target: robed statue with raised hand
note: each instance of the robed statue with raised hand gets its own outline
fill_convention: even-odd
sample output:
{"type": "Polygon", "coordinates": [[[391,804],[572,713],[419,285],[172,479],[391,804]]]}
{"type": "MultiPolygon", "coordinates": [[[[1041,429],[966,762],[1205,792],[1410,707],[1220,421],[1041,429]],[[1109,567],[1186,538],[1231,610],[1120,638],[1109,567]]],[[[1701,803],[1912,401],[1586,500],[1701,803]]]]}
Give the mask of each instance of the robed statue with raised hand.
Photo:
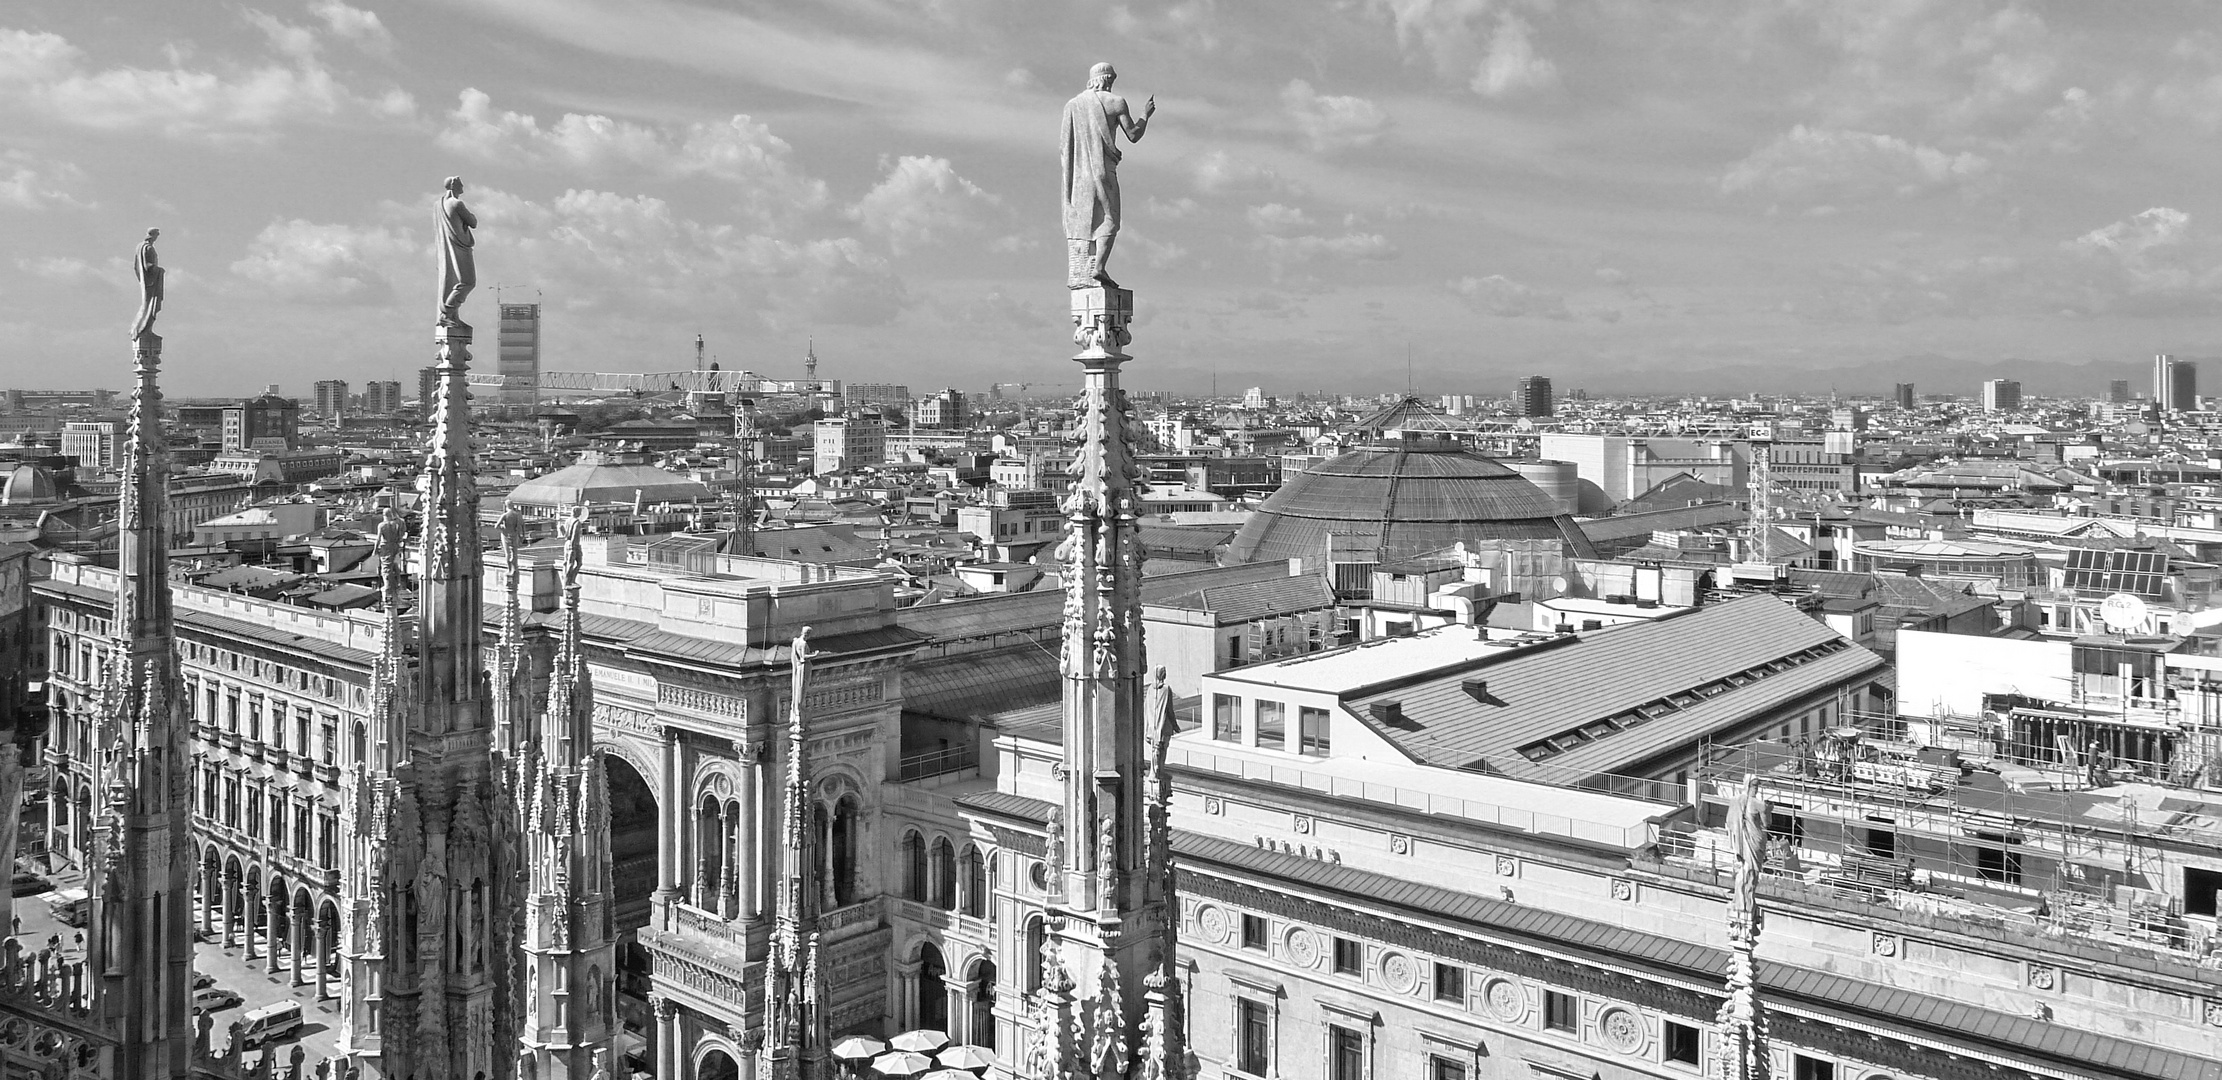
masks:
{"type": "Polygon", "coordinates": [[[450,176],[445,182],[437,225],[437,242],[441,276],[439,302],[438,325],[468,327],[459,319],[459,308],[476,284],[473,254],[473,231],[479,223],[462,200],[464,185],[460,178],[450,176]]]}
{"type": "Polygon", "coordinates": [[[164,292],[164,269],[160,266],[154,244],[159,235],[159,229],[150,228],[137,250],[134,261],[134,275],[140,286],[141,306],[133,324],[131,338],[135,341],[153,330],[155,319],[161,310],[164,292]]]}
{"type": "Polygon", "coordinates": [[[1154,97],[1149,98],[1140,117],[1134,116],[1124,98],[1111,92],[1117,74],[1108,62],[1093,65],[1086,89],[1065,104],[1062,125],[1063,220],[1068,246],[1070,288],[1117,287],[1105,270],[1120,224],[1120,192],[1116,170],[1122,156],[1115,140],[1122,130],[1130,143],[1139,141],[1155,108],[1154,97]]]}

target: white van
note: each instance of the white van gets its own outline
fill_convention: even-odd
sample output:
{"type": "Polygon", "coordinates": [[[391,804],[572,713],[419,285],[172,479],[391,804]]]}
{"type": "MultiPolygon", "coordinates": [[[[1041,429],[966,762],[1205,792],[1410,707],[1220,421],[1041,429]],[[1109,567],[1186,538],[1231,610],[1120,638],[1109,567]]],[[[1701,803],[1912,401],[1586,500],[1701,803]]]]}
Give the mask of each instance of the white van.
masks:
{"type": "Polygon", "coordinates": [[[48,893],[45,898],[54,918],[65,925],[79,927],[85,926],[89,918],[89,894],[84,888],[64,888],[48,893]]]}
{"type": "Polygon", "coordinates": [[[290,1036],[303,1026],[303,1013],[299,1003],[288,1001],[260,1007],[245,1014],[240,1024],[238,1036],[242,1047],[253,1048],[290,1036]]]}

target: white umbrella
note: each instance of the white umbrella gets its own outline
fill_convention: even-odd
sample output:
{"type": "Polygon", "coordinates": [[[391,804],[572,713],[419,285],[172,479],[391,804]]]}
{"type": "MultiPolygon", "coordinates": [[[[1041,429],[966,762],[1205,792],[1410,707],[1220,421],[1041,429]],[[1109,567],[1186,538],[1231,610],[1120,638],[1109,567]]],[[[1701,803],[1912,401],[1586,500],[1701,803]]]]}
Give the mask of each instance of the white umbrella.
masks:
{"type": "Polygon", "coordinates": [[[937,1055],[938,1063],[951,1069],[964,1070],[984,1070],[994,1067],[1001,1060],[992,1049],[968,1044],[948,1047],[937,1055]]]}
{"type": "Polygon", "coordinates": [[[948,1044],[949,1040],[945,1032],[933,1029],[916,1029],[900,1034],[889,1040],[889,1045],[892,1049],[922,1053],[930,1053],[948,1044]]]}
{"type": "Polygon", "coordinates": [[[872,1069],[888,1076],[910,1076],[927,1071],[933,1064],[932,1060],[924,1054],[910,1051],[895,1050],[882,1054],[872,1061],[872,1069]]]}
{"type": "Polygon", "coordinates": [[[964,1070],[952,1068],[942,1068],[927,1073],[916,1080],[979,1080],[974,1074],[964,1070]]]}
{"type": "Polygon", "coordinates": [[[887,1048],[886,1044],[879,1039],[860,1035],[852,1035],[839,1040],[832,1048],[831,1053],[837,1058],[852,1060],[870,1059],[884,1052],[887,1048]]]}

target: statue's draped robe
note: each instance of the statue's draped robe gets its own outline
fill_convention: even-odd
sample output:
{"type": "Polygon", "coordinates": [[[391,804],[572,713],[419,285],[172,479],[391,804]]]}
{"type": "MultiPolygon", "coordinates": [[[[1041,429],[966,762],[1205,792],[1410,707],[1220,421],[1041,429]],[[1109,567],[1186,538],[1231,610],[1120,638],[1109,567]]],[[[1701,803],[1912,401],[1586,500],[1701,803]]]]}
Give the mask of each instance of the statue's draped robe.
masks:
{"type": "Polygon", "coordinates": [[[476,225],[475,218],[458,198],[442,196],[438,224],[441,280],[439,302],[442,314],[459,305],[462,298],[456,294],[459,288],[466,294],[475,284],[475,269],[472,250],[473,238],[471,231],[476,225]]]}
{"type": "Polygon", "coordinates": [[[1121,155],[1115,144],[1117,126],[1110,113],[1114,103],[1123,103],[1117,94],[1090,88],[1066,103],[1062,124],[1062,147],[1065,237],[1069,240],[1088,240],[1118,233],[1120,197],[1116,171],[1121,155]]]}
{"type": "Polygon", "coordinates": [[[160,312],[164,289],[164,272],[154,248],[154,242],[150,239],[140,244],[135,259],[134,274],[141,286],[142,302],[140,310],[135,320],[131,336],[135,339],[152,328],[155,317],[160,312]]]}

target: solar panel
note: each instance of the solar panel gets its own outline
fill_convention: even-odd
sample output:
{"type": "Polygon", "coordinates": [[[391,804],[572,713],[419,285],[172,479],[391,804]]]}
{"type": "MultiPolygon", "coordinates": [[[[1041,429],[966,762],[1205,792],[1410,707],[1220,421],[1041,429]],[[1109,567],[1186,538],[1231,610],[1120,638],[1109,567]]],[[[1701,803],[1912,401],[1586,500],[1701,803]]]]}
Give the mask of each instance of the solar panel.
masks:
{"type": "Polygon", "coordinates": [[[2068,588],[2091,594],[2127,593],[2150,599],[2162,599],[2169,566],[2169,556],[2166,552],[2118,549],[2114,550],[2081,548],[2069,550],[2064,583],[2068,588]]]}

